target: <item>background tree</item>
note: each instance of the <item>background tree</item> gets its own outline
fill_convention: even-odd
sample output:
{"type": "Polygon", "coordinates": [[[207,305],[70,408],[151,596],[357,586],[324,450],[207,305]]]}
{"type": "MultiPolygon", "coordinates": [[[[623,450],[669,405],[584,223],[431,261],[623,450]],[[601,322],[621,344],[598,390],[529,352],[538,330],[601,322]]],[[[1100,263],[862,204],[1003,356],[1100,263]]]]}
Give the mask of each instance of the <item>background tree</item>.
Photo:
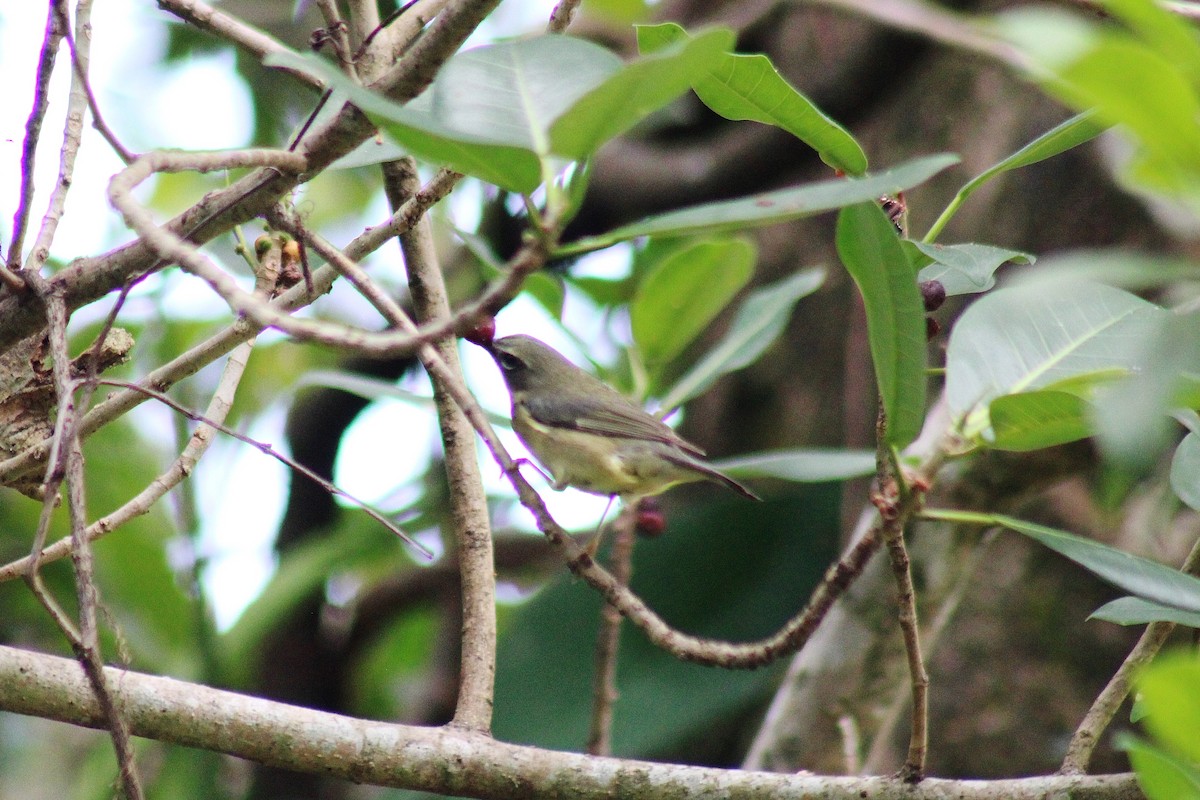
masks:
{"type": "MultiPolygon", "coordinates": [[[[1067,788],[1113,797],[1138,793],[1130,776],[1075,776],[1128,769],[1105,731],[1128,691],[1129,673],[1200,610],[1194,582],[1122,552],[1179,564],[1195,539],[1195,420],[1194,377],[1196,343],[1179,220],[1195,220],[1195,114],[1200,54],[1186,11],[1126,0],[1080,11],[1003,12],[1002,4],[957,4],[980,18],[904,3],[661,3],[652,15],[632,3],[559,4],[548,26],[573,38],[528,38],[452,56],[496,3],[421,1],[394,13],[370,4],[249,4],[159,3],[171,27],[167,62],[229,47],[254,100],[253,143],[269,149],[196,154],[136,146],[89,85],[90,4],[50,4],[25,146],[0,308],[6,384],[4,606],[1,708],[106,728],[112,741],[5,715],[6,790],[101,795],[117,773],[126,796],[334,797],[383,793],[347,781],[488,797],[608,794],[637,774],[641,793],[755,786],[775,792],[901,792],[897,781],[623,766],[615,778],[598,762],[499,742],[717,767],[946,778],[1065,773],[1027,781],[954,784],[959,791],[1012,797],[1067,788]],[[685,410],[680,429],[768,499],[758,506],[689,486],[618,520],[603,570],[557,525],[502,451],[475,459],[476,429],[496,445],[460,374],[454,336],[496,315],[500,333],[546,329],[632,395],[685,410]],[[211,443],[285,404],[292,473],[271,582],[228,630],[214,624],[205,508],[186,479],[211,443]],[[120,159],[108,196],[137,239],[63,264],[54,230],[71,186],[78,136],[88,116],[120,159]],[[379,506],[419,543],[410,547],[328,486],[352,423],[393,396],[422,410],[375,436],[379,472],[413,459],[422,465],[379,506]],[[72,75],[60,177],[41,218],[33,210],[33,156],[44,158],[54,64],[72,75]],[[232,688],[314,709],[441,729],[375,727],[213,694],[199,684],[232,688]],[[1116,594],[1043,546],[1081,562],[1130,595],[1102,615],[1127,624],[1153,621],[1125,662],[1138,632],[1081,619],[1116,594]],[[104,660],[188,681],[180,686],[103,673],[104,660]],[[436,406],[444,450],[415,431],[436,406]],[[1002,277],[1045,276],[1045,283],[988,291],[1002,277]],[[137,404],[170,407],[170,417],[128,419],[137,404]],[[73,651],[85,671],[40,655],[35,650],[73,651]],[[526,512],[490,477],[503,465],[526,512]],[[132,745],[130,732],[199,749],[132,745]],[[894,572],[908,625],[897,635],[894,572]],[[215,309],[179,314],[179,296],[215,309]],[[161,446],[164,418],[174,422],[175,446],[161,446]],[[942,329],[925,340],[926,310],[942,329]],[[952,299],[939,309],[935,279],[952,299]]],[[[1129,741],[1147,789],[1196,780],[1182,720],[1158,722],[1186,702],[1193,663],[1179,662],[1145,684],[1157,744],[1129,741]]],[[[494,372],[468,370],[482,400],[504,408],[494,372]]]]}

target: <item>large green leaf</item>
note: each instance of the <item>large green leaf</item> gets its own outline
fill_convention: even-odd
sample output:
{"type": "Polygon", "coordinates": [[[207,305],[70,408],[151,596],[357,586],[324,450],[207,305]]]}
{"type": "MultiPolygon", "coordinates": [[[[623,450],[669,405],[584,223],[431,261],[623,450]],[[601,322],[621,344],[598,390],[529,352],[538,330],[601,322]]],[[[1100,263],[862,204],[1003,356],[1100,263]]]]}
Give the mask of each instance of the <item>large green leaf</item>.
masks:
{"type": "Polygon", "coordinates": [[[876,470],[876,454],[872,451],[860,451],[820,448],[797,448],[750,454],[713,462],[717,468],[739,477],[769,477],[798,482],[822,482],[839,481],[871,474],[876,470]]]}
{"type": "Polygon", "coordinates": [[[1043,134],[964,184],[924,237],[924,242],[932,244],[944,227],[967,199],[990,180],[1007,172],[1040,162],[1087,142],[1096,137],[1110,126],[1096,121],[1094,112],[1086,111],[1067,120],[1043,134]]]}
{"type": "MultiPolygon", "coordinates": [[[[867,169],[867,158],[861,147],[847,131],[827,116],[780,74],[766,55],[723,53],[714,60],[708,71],[693,83],[693,90],[711,110],[730,120],[750,120],[778,127],[789,132],[814,149],[825,163],[848,174],[860,175],[867,169]]],[[[637,25],[639,52],[651,53],[689,38],[688,32],[675,23],[668,22],[655,25],[637,25]]]]}
{"type": "Polygon", "coordinates": [[[1095,109],[1097,120],[1118,125],[1133,138],[1136,148],[1128,173],[1130,178],[1157,191],[1169,193],[1200,208],[1200,96],[1197,92],[1194,58],[1195,44],[1181,45],[1191,34],[1176,35],[1166,29],[1173,24],[1153,15],[1166,15],[1166,11],[1154,11],[1151,3],[1121,3],[1121,9],[1135,25],[1132,32],[1113,25],[1090,24],[1079,17],[1040,9],[1024,9],[1002,16],[1001,31],[1027,54],[1034,66],[1034,76],[1047,92],[1080,110],[1095,109]]]}
{"type": "Polygon", "coordinates": [[[981,298],[964,312],[952,331],[946,357],[946,398],[953,413],[965,417],[977,410],[966,422],[965,433],[973,437],[989,427],[985,408],[994,398],[1045,387],[1096,371],[1134,368],[1133,343],[1163,310],[1127,292],[1099,284],[1081,282],[1048,291],[1044,287],[1026,286],[996,290],[981,298]]]}
{"type": "Polygon", "coordinates": [[[661,407],[665,410],[674,409],[704,391],[722,375],[744,368],[759,358],[785,329],[795,302],[818,289],[826,277],[822,268],[808,268],[773,284],[761,287],[750,293],[739,307],[725,336],[667,391],[661,399],[661,407]]]}
{"type": "Polygon", "coordinates": [[[859,288],[865,307],[869,340],[877,386],[887,418],[887,441],[902,448],[916,437],[924,420],[926,392],[926,339],[923,304],[912,267],[901,246],[895,227],[875,202],[843,208],[837,220],[836,243],[839,256],[859,288]]]}
{"type": "Polygon", "coordinates": [[[677,357],[747,283],[752,276],[756,257],[756,247],[748,239],[732,238],[698,242],[671,252],[645,275],[630,306],[630,320],[633,338],[645,362],[653,367],[670,361],[677,357]]]}
{"type": "Polygon", "coordinates": [[[646,218],[603,234],[578,240],[559,249],[558,254],[564,255],[604,248],[622,241],[643,236],[678,236],[721,232],[771,224],[810,216],[823,212],[871,200],[912,188],[958,161],[958,156],[943,154],[914,159],[882,173],[862,178],[839,178],[730,200],[698,205],[646,218]]]}
{"type": "Polygon", "coordinates": [[[388,134],[419,157],[454,168],[516,192],[530,194],[555,167],[555,157],[581,159],[687,89],[698,70],[732,44],[732,33],[713,29],[659,55],[625,65],[607,49],[572,36],[550,35],[501,43],[464,51],[449,59],[428,90],[404,106],[354,83],[323,58],[285,53],[270,54],[263,63],[299,70],[315,76],[352,101],[388,134]]]}
{"type": "Polygon", "coordinates": [[[1125,22],[1140,39],[1171,62],[1194,85],[1200,85],[1200,42],[1197,38],[1195,30],[1182,16],[1172,12],[1157,3],[1146,0],[1106,0],[1104,10],[1125,22]]]}
{"type": "Polygon", "coordinates": [[[1149,800],[1200,800],[1200,770],[1175,756],[1161,749],[1128,734],[1121,734],[1117,740],[1118,746],[1127,752],[1131,763],[1137,775],[1139,785],[1149,800]]]}
{"type": "Polygon", "coordinates": [[[1175,405],[1186,376],[1200,368],[1200,315],[1194,312],[1189,314],[1164,313],[1159,315],[1153,324],[1141,331],[1135,343],[1135,362],[1140,365],[1137,373],[1118,382],[1097,396],[1095,404],[1095,420],[1099,442],[1106,456],[1131,470],[1143,470],[1152,465],[1171,440],[1175,425],[1168,416],[1168,410],[1175,405]]]}
{"type": "Polygon", "coordinates": [[[597,151],[605,142],[630,128],[644,117],[661,108],[687,90],[695,79],[706,71],[713,60],[732,47],[735,41],[731,31],[713,28],[662,52],[630,63],[580,98],[566,112],[555,118],[549,129],[549,151],[573,159],[583,159],[597,151]]]}
{"type": "Polygon", "coordinates": [[[948,296],[983,292],[992,288],[996,281],[994,274],[999,267],[1006,263],[1033,264],[1035,257],[1024,252],[987,245],[977,244],[937,245],[920,242],[906,242],[932,263],[921,267],[918,273],[918,281],[938,280],[942,284],[948,296]]]}
{"type": "Polygon", "coordinates": [[[1194,432],[1189,432],[1178,445],[1171,464],[1170,481],[1173,490],[1182,501],[1194,510],[1200,511],[1200,435],[1194,432]]]}
{"type": "MultiPolygon", "coordinates": [[[[443,164],[514,192],[531,193],[542,180],[541,161],[532,146],[532,132],[519,124],[520,116],[506,106],[493,112],[487,107],[469,105],[460,112],[451,99],[457,96],[486,100],[486,91],[464,90],[453,83],[449,85],[437,81],[419,98],[403,107],[353,82],[325,60],[314,54],[302,56],[285,52],[269,54],[263,64],[300,70],[316,77],[338,92],[340,98],[348,98],[377,125],[414,155],[434,163],[443,164]]],[[[587,89],[578,81],[568,81],[577,91],[587,89]]],[[[468,51],[455,58],[469,57],[475,51],[468,51]]],[[[450,72],[452,58],[443,71],[450,72]]],[[[497,82],[503,73],[496,70],[497,82]]]]}
{"type": "Polygon", "coordinates": [[[1159,660],[1139,676],[1137,684],[1146,713],[1143,721],[1158,741],[1171,751],[1195,765],[1200,763],[1200,703],[1200,661],[1193,652],[1180,652],[1159,660]]]}
{"type": "Polygon", "coordinates": [[[1090,615],[1089,619],[1099,619],[1121,625],[1141,625],[1159,621],[1165,621],[1200,629],[1200,613],[1188,611],[1150,601],[1137,597],[1127,596],[1106,603],[1090,615]]]}
{"type": "Polygon", "coordinates": [[[1076,394],[1053,390],[1041,390],[998,397],[988,406],[992,428],[989,446],[998,450],[1027,451],[1040,449],[1084,438],[1091,434],[1088,404],[1076,394]]]}
{"type": "Polygon", "coordinates": [[[1200,280],[1200,267],[1194,262],[1168,256],[1143,254],[1114,248],[1099,250],[1078,250],[1039,259],[1037,269],[1016,271],[1011,274],[1012,284],[1037,286],[1045,293],[1071,291],[1071,285],[1080,281],[1092,281],[1131,290],[1153,289],[1184,281],[1200,280]]]}
{"type": "Polygon", "coordinates": [[[1104,580],[1134,595],[1160,604],[1190,612],[1200,613],[1200,579],[1164,565],[1070,533],[1003,515],[990,515],[994,523],[1026,535],[1079,564],[1104,580]]]}

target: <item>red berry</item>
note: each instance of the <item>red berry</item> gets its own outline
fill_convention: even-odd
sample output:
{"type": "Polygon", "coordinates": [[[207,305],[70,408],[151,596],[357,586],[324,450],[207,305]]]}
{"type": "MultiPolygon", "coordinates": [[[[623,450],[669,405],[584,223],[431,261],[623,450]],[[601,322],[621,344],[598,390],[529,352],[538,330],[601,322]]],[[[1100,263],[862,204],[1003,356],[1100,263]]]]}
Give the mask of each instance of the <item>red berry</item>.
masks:
{"type": "Polygon", "coordinates": [[[940,333],[941,327],[939,322],[935,318],[927,316],[925,319],[926,325],[926,332],[927,340],[932,340],[940,333]]]}
{"type": "Polygon", "coordinates": [[[483,348],[490,348],[495,336],[495,321],[493,317],[486,316],[478,318],[466,328],[461,337],[483,348]]]}
{"type": "Polygon", "coordinates": [[[926,312],[931,312],[935,311],[942,306],[946,298],[946,291],[944,286],[939,280],[930,280],[920,282],[919,287],[926,312]]]}
{"type": "Polygon", "coordinates": [[[662,534],[666,528],[666,518],[660,507],[655,503],[648,503],[644,499],[636,512],[635,525],[637,533],[644,538],[654,538],[662,534]]]}

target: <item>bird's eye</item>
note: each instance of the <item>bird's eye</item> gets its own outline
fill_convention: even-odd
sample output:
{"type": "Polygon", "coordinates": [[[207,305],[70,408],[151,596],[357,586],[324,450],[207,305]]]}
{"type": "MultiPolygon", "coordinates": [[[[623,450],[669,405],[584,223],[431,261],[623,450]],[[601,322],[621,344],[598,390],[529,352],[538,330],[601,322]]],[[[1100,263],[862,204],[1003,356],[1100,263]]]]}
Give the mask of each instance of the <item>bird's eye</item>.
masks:
{"type": "Polygon", "coordinates": [[[497,359],[501,369],[507,372],[514,372],[523,368],[524,364],[519,358],[509,353],[501,352],[497,359]]]}

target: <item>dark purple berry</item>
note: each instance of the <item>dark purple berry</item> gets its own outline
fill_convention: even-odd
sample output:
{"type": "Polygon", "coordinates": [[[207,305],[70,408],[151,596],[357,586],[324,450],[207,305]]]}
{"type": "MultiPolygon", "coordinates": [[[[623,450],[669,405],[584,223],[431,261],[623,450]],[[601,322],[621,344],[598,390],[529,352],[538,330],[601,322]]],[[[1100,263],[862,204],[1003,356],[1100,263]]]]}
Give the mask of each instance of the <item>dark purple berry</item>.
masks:
{"type": "Polygon", "coordinates": [[[943,304],[946,298],[946,291],[944,286],[939,280],[930,280],[920,282],[919,287],[926,312],[933,312],[940,308],[943,304]]]}

